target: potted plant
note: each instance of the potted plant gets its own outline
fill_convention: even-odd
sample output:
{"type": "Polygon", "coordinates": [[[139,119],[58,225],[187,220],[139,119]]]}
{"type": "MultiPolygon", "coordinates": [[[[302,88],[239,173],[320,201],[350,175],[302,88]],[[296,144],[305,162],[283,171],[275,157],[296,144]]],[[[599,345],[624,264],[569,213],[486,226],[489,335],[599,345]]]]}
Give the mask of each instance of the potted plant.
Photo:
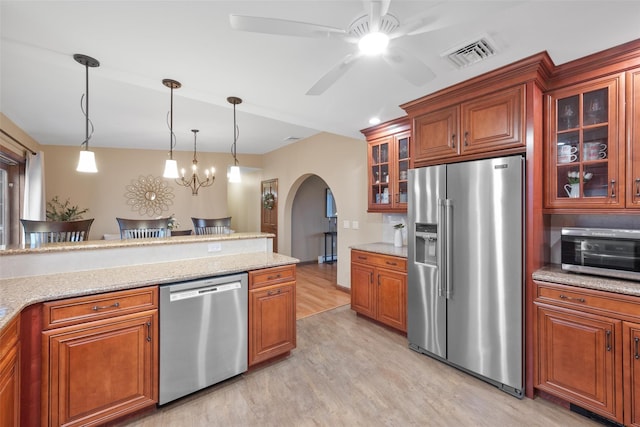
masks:
{"type": "Polygon", "coordinates": [[[71,205],[71,204],[68,198],[62,203],[57,195],[50,200],[47,202],[46,217],[48,221],[74,221],[83,219],[82,215],[90,210],[88,209],[81,209],[76,205],[71,205]]]}

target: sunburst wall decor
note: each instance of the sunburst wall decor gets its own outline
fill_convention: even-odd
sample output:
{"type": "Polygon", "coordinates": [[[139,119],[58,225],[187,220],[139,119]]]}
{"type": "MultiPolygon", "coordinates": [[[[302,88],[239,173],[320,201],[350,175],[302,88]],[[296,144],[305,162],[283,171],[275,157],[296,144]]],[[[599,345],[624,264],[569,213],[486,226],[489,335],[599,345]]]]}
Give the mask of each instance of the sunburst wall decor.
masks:
{"type": "Polygon", "coordinates": [[[174,196],[172,188],[161,178],[149,175],[147,176],[140,176],[136,179],[132,180],[130,184],[126,186],[126,191],[125,195],[127,205],[131,206],[131,210],[139,212],[142,215],[153,216],[157,216],[168,210],[170,205],[172,205],[174,196]]]}

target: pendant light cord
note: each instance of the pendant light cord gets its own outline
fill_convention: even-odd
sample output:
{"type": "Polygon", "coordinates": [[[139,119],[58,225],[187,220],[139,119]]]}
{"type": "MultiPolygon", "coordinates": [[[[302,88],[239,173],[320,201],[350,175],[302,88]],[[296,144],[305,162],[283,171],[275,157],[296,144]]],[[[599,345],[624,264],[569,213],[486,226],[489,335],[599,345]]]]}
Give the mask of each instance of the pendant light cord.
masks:
{"type": "Polygon", "coordinates": [[[88,64],[85,64],[86,78],[86,85],[85,94],[82,95],[80,102],[81,111],[85,117],[86,126],[85,127],[85,140],[81,144],[87,151],[89,148],[89,142],[94,132],[94,127],[92,122],[89,118],[89,68],[88,64]],[[85,104],[83,107],[83,100],[85,100],[85,104]],[[91,132],[89,132],[89,128],[91,128],[91,132]]]}
{"type": "Polygon", "coordinates": [[[234,108],[233,106],[234,114],[234,141],[231,148],[231,153],[234,159],[234,166],[238,166],[237,153],[236,144],[239,137],[239,128],[236,122],[236,105],[234,102],[234,108]]]}
{"type": "Polygon", "coordinates": [[[170,86],[171,91],[170,104],[170,110],[167,115],[168,126],[170,130],[170,159],[173,160],[172,152],[176,144],[176,137],[173,131],[173,93],[174,87],[170,86]]]}

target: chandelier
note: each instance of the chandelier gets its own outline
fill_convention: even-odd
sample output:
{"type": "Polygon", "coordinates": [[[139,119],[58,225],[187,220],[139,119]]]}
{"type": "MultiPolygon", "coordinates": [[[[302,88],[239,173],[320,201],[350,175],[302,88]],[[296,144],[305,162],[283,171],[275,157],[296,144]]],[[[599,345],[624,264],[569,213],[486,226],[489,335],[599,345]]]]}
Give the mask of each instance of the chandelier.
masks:
{"type": "Polygon", "coordinates": [[[209,187],[215,182],[215,168],[213,167],[204,170],[205,176],[205,181],[201,180],[197,173],[197,147],[196,138],[199,131],[198,129],[193,129],[191,130],[194,134],[194,150],[192,164],[192,175],[188,178],[185,177],[185,169],[181,168],[181,179],[176,179],[176,183],[185,187],[189,187],[192,191],[192,195],[198,195],[198,190],[202,187],[209,187]]]}
{"type": "Polygon", "coordinates": [[[76,171],[81,172],[96,173],[97,171],[94,152],[89,150],[89,142],[94,130],[93,124],[89,118],[89,67],[98,67],[100,64],[98,60],[83,54],[74,54],[74,60],[80,64],[85,66],[86,82],[86,92],[83,96],[86,105],[82,108],[82,98],[81,101],[81,108],[85,117],[85,139],[81,145],[84,146],[84,150],[80,151],[79,160],[76,171]],[[91,134],[89,131],[89,127],[91,127],[91,134]]]}

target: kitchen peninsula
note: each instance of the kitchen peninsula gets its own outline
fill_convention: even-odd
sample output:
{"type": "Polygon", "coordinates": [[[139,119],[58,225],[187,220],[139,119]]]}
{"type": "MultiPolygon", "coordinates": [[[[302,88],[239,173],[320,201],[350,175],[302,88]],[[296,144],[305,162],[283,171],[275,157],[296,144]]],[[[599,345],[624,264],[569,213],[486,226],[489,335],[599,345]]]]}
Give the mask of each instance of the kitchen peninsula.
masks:
{"type": "MultiPolygon", "coordinates": [[[[40,248],[24,249],[19,248],[0,251],[0,380],[10,385],[0,389],[0,401],[12,397],[15,415],[20,414],[20,425],[39,425],[42,419],[49,418],[55,424],[117,419],[122,416],[156,404],[158,389],[157,371],[158,359],[158,285],[243,272],[273,272],[276,277],[285,268],[289,287],[295,283],[295,264],[299,260],[272,252],[272,233],[234,233],[227,235],[181,236],[163,238],[50,244],[40,248]],[[60,365],[60,353],[75,351],[65,343],[65,339],[77,339],[78,334],[95,334],[102,333],[80,343],[94,357],[109,344],[122,344],[108,354],[133,366],[122,367],[122,372],[128,372],[133,379],[123,389],[123,384],[113,385],[120,401],[112,404],[107,394],[89,399],[79,407],[68,400],[79,391],[63,389],[78,384],[78,378],[73,379],[72,366],[60,365]],[[87,306],[87,312],[79,312],[83,305],[87,306]],[[40,397],[44,403],[40,412],[40,397]]],[[[295,313],[295,298],[291,310],[295,313]]],[[[285,284],[274,280],[280,287],[285,284]]]]}

